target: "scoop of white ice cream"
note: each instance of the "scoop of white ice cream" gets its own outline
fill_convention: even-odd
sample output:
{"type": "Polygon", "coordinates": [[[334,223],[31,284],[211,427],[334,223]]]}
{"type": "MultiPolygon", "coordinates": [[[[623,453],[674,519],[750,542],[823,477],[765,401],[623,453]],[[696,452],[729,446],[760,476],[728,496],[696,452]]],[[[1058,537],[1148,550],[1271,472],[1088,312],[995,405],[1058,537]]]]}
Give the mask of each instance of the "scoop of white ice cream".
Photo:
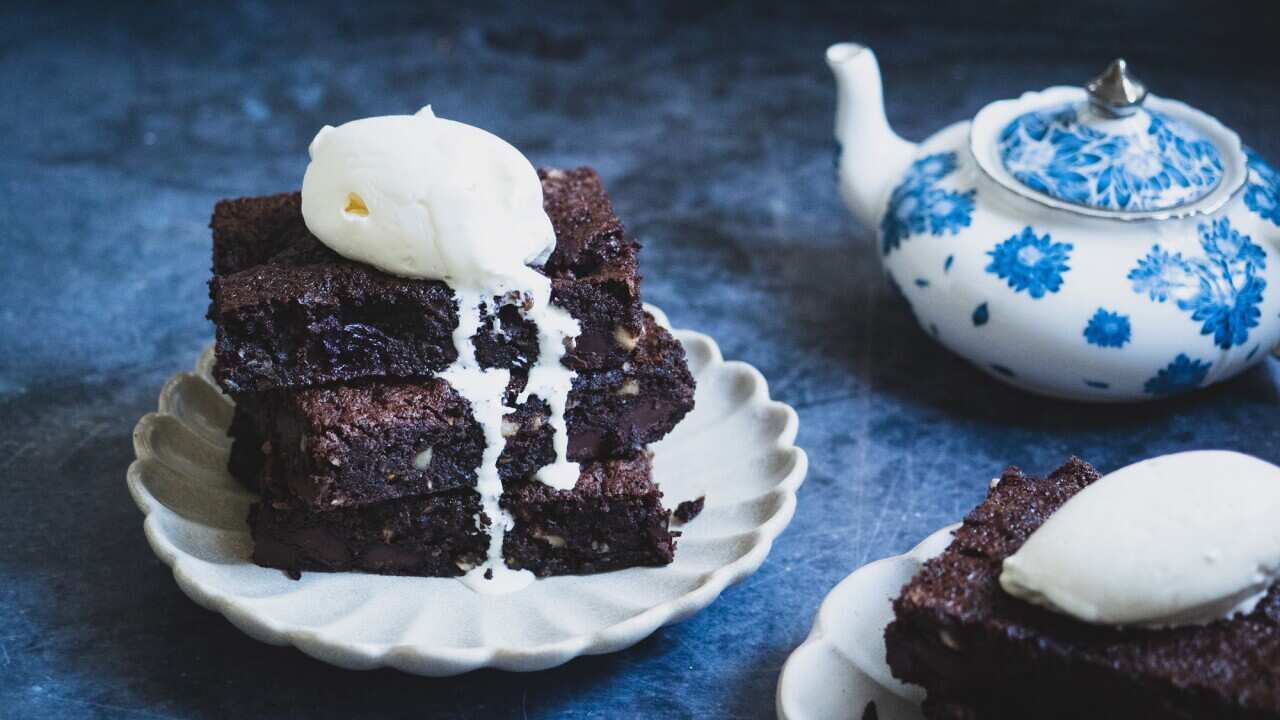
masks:
{"type": "Polygon", "coordinates": [[[550,290],[546,278],[527,267],[544,263],[555,246],[555,233],[543,206],[542,186],[532,165],[518,150],[498,137],[473,126],[436,117],[429,106],[415,114],[373,117],[322,128],[310,144],[310,161],[303,180],[302,211],[307,227],[325,244],[342,255],[396,275],[444,280],[454,287],[482,289],[497,296],[513,289],[543,295],[550,290]]]}
{"type": "Polygon", "coordinates": [[[1162,627],[1206,623],[1253,609],[1280,572],[1280,467],[1250,456],[1228,451],[1191,451],[1152,458],[1115,471],[1076,494],[1046,520],[1013,555],[1004,560],[1000,583],[1010,594],[1089,623],[1162,627]]]}

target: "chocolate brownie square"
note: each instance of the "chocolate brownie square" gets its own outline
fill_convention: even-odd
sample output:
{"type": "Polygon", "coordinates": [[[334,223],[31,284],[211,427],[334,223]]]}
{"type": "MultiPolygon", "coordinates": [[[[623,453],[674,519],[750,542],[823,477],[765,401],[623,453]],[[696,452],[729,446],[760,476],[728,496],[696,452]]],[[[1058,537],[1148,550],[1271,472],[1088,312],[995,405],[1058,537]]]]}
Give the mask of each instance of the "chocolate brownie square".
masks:
{"type": "MultiPolygon", "coordinates": [[[[309,386],[374,377],[426,377],[441,371],[457,358],[451,334],[459,319],[453,291],[443,282],[396,277],[333,253],[308,231],[301,213],[300,193],[218,202],[211,221],[214,244],[209,316],[216,328],[216,377],[225,390],[234,393],[309,386]]],[[[552,279],[552,301],[578,320],[583,331],[563,362],[578,370],[618,368],[629,358],[644,327],[637,272],[637,245],[627,240],[596,173],[587,167],[570,171],[540,170],[546,209],[557,235],[557,246],[542,271],[552,279]]],[[[473,339],[480,362],[484,367],[527,368],[537,360],[536,328],[519,314],[515,299],[497,297],[485,310],[481,332],[473,339]]]]}
{"type": "Polygon", "coordinates": [[[1045,478],[1031,477],[1012,467],[1005,471],[984,502],[968,515],[943,554],[927,562],[893,603],[895,619],[884,632],[888,663],[895,677],[927,688],[924,714],[933,720],[1038,718],[1053,720],[1069,718],[1179,720],[1190,718],[1241,719],[1280,718],[1280,591],[1273,587],[1252,613],[1203,625],[1163,629],[1123,628],[1087,624],[1019,600],[1004,592],[999,583],[1003,560],[1014,553],[1054,510],[1100,477],[1091,465],[1074,458],[1045,478]]]}

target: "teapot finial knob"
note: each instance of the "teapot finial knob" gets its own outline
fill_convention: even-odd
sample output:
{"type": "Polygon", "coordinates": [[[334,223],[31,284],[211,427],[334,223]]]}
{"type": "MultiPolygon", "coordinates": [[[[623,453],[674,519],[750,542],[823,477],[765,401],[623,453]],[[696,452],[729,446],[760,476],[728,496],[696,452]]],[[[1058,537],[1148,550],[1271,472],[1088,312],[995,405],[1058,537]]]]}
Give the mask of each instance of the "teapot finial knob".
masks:
{"type": "Polygon", "coordinates": [[[1091,105],[1100,113],[1108,117],[1126,117],[1136,112],[1145,100],[1147,93],[1146,86],[1129,74],[1127,63],[1122,57],[1115,60],[1099,75],[1091,80],[1086,86],[1091,105]]]}

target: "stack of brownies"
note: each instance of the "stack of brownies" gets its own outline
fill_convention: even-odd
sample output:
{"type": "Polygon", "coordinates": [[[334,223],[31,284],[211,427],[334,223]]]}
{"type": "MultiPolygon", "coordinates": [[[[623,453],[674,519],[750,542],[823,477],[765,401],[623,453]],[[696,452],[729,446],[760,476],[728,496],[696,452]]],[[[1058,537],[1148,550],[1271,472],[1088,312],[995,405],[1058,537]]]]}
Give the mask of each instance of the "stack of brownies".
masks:
{"type": "MultiPolygon", "coordinates": [[[[256,563],[288,570],[352,571],[454,577],[484,563],[488,546],[487,524],[475,486],[485,440],[467,401],[437,375],[458,357],[451,335],[459,320],[454,294],[444,282],[396,277],[333,253],[310,233],[302,217],[299,193],[221,201],[213,213],[213,270],[209,316],[217,328],[215,378],[236,403],[230,471],[262,494],[249,515],[256,563]]],[[[556,490],[535,479],[536,470],[556,459],[546,403],[535,396],[514,405],[538,352],[537,329],[503,298],[494,298],[472,343],[482,367],[511,369],[501,457],[502,506],[516,522],[505,535],[502,552],[508,567],[545,576],[667,564],[676,544],[645,447],[666,435],[693,406],[694,385],[680,344],[641,307],[636,244],[627,238],[594,171],[540,171],[545,207],[557,235],[556,249],[542,270],[552,281],[552,300],[578,320],[582,331],[563,362],[577,372],[566,409],[569,460],[581,463],[581,475],[573,490],[556,490]]]]}

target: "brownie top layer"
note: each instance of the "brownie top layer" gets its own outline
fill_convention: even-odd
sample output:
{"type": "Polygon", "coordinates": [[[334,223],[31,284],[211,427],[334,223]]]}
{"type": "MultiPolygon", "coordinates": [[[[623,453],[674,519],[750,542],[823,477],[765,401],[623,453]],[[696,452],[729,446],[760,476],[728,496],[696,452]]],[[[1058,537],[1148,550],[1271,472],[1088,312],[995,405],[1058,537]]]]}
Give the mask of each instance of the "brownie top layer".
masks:
{"type": "Polygon", "coordinates": [[[1153,692],[1166,689],[1227,698],[1242,707],[1273,712],[1280,710],[1280,589],[1273,587],[1252,613],[1203,625],[1154,630],[1090,625],[1019,600],[1004,592],[998,583],[1002,565],[1048,517],[1077,492],[1100,478],[1092,466],[1074,457],[1046,478],[1031,477],[1012,467],[1006,470],[985,501],[966,517],[944,554],[927,562],[893,603],[898,620],[908,616],[941,628],[980,627],[985,635],[1014,643],[1029,665],[1048,660],[1061,667],[1064,662],[1078,667],[1087,666],[1128,677],[1153,692]]]}
{"type": "MultiPolygon", "coordinates": [[[[457,359],[452,333],[458,322],[458,308],[452,289],[443,281],[398,277],[336,254],[310,233],[301,214],[299,193],[219,201],[213,215],[213,269],[208,316],[217,332],[215,376],[227,393],[302,387],[376,377],[422,377],[436,374],[457,359]]],[[[544,205],[558,238],[556,248],[541,271],[551,279],[551,301],[579,321],[581,332],[561,362],[576,370],[608,369],[624,364],[643,325],[636,244],[627,239],[597,175],[590,169],[540,171],[544,205]]],[[[481,305],[481,326],[473,341],[480,366],[519,370],[533,365],[539,353],[536,326],[518,309],[522,299],[509,295],[481,305]]]]}
{"type": "MultiPolygon", "coordinates": [[[[400,296],[431,298],[438,294],[451,299],[452,293],[443,282],[394,276],[341,256],[327,247],[307,229],[302,215],[300,191],[267,196],[222,200],[216,204],[210,224],[213,235],[213,274],[215,279],[246,274],[242,282],[221,282],[217,300],[222,311],[271,299],[322,302],[337,295],[400,296]]],[[[556,247],[543,270],[553,281],[587,276],[626,277],[635,275],[635,245],[625,239],[624,230],[594,170],[584,167],[573,170],[539,170],[544,192],[544,205],[557,236],[556,247]]]]}
{"type": "Polygon", "coordinates": [[[568,273],[581,275],[597,273],[608,261],[624,252],[624,228],[614,211],[597,174],[590,168],[582,167],[574,170],[539,169],[538,174],[543,183],[544,206],[556,233],[556,247],[544,268],[552,277],[568,273]]]}

